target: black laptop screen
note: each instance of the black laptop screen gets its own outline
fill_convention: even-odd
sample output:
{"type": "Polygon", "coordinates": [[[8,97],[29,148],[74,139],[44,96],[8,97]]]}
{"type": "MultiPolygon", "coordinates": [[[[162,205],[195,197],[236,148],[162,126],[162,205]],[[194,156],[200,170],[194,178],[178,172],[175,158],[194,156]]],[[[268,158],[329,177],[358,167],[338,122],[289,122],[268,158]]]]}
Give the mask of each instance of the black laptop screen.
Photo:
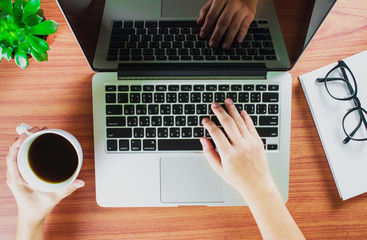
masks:
{"type": "MultiPolygon", "coordinates": [[[[336,1],[337,0],[273,0],[276,11],[290,62],[290,66],[283,69],[271,69],[274,70],[288,70],[292,68],[318,29],[336,1]]],[[[57,0],[58,3],[68,22],[92,69],[98,71],[93,65],[93,60],[96,48],[103,15],[103,12],[106,0],[81,0],[77,1],[67,0],[57,0]]]]}

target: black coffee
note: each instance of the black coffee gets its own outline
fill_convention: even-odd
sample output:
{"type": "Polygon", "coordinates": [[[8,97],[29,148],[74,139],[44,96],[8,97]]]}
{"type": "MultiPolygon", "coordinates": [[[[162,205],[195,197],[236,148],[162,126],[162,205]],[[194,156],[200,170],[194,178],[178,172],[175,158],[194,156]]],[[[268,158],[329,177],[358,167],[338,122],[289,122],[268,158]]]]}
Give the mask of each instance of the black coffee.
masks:
{"type": "Polygon", "coordinates": [[[51,133],[46,133],[36,138],[32,143],[30,147],[28,152],[28,156],[29,164],[34,173],[42,180],[51,183],[59,183],[65,181],[71,177],[75,172],[77,168],[78,164],[78,156],[76,151],[72,144],[68,140],[61,136],[57,134],[51,133]]]}

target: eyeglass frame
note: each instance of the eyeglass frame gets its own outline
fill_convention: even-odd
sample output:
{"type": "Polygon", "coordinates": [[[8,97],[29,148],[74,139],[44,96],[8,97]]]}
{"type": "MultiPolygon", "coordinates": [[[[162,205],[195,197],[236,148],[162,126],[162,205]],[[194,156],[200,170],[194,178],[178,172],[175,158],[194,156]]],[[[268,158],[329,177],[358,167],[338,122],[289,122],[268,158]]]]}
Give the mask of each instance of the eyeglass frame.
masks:
{"type": "Polygon", "coordinates": [[[357,88],[357,83],[353,74],[353,73],[346,63],[342,60],[339,60],[337,65],[328,72],[324,78],[317,78],[315,82],[321,83],[323,82],[326,89],[329,95],[336,100],[344,101],[353,100],[356,106],[351,109],[347,111],[342,120],[342,125],[344,133],[347,137],[343,141],[344,144],[347,144],[350,140],[359,141],[367,141],[367,137],[359,139],[353,138],[354,134],[358,131],[363,122],[367,130],[367,122],[363,114],[363,111],[367,116],[367,111],[362,107],[359,99],[357,96],[358,86],[357,88]],[[329,78],[329,81],[341,80],[345,82],[351,94],[351,96],[344,98],[338,98],[331,94],[327,85],[327,80],[329,75],[338,68],[340,68],[344,78],[329,78]],[[357,127],[349,134],[346,131],[344,122],[345,122],[346,117],[354,111],[358,111],[360,117],[360,121],[357,127]],[[347,75],[344,69],[347,69],[351,75],[355,88],[353,88],[347,75]]]}

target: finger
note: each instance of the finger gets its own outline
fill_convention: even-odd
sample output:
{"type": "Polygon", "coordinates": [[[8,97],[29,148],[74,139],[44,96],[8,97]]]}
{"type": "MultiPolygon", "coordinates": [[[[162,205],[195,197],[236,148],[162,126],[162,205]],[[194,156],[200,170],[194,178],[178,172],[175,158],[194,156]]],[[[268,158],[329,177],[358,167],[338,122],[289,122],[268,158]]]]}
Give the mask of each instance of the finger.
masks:
{"type": "Polygon", "coordinates": [[[254,17],[249,15],[243,19],[239,29],[238,32],[237,36],[237,40],[239,43],[243,42],[244,39],[248,31],[248,29],[254,18],[254,17]]]}
{"type": "Polygon", "coordinates": [[[245,138],[250,134],[244,121],[233,102],[230,98],[226,98],[228,99],[225,99],[225,105],[229,115],[232,117],[236,124],[240,132],[241,136],[245,138]]]}
{"type": "Polygon", "coordinates": [[[206,158],[215,172],[216,172],[220,175],[222,175],[223,170],[221,162],[221,159],[219,155],[215,150],[213,147],[213,146],[209,140],[203,137],[199,139],[201,143],[203,148],[203,152],[206,158]]]}
{"type": "Polygon", "coordinates": [[[27,137],[27,135],[25,134],[23,134],[19,136],[16,141],[13,142],[9,148],[9,150],[8,154],[6,158],[7,166],[7,170],[8,178],[12,178],[16,177],[18,178],[20,176],[17,165],[17,157],[19,149],[21,145],[27,137]]]}
{"type": "Polygon", "coordinates": [[[200,37],[203,38],[207,37],[210,33],[214,24],[222,10],[224,6],[225,2],[220,0],[213,0],[213,1],[207,15],[206,16],[205,21],[200,33],[200,37]]]}
{"type": "Polygon", "coordinates": [[[40,131],[40,128],[36,126],[32,128],[29,130],[29,132],[34,133],[40,131]]]}
{"type": "Polygon", "coordinates": [[[228,137],[232,144],[233,143],[239,141],[241,141],[243,139],[232,117],[230,117],[227,113],[218,103],[214,102],[211,106],[213,111],[217,117],[219,121],[223,127],[228,137]]]}
{"type": "Polygon", "coordinates": [[[72,184],[58,192],[59,198],[60,196],[60,201],[64,198],[70,195],[78,189],[81,188],[85,186],[85,182],[82,180],[76,179],[72,184]]]}
{"type": "Polygon", "coordinates": [[[209,133],[218,149],[218,150],[220,153],[224,153],[228,151],[231,147],[231,145],[229,142],[229,141],[223,132],[214,122],[207,118],[204,118],[202,122],[205,128],[209,133]]]}
{"type": "Polygon", "coordinates": [[[233,17],[233,18],[228,27],[226,32],[222,47],[224,49],[228,49],[230,48],[233,41],[239,30],[243,19],[244,19],[245,15],[241,12],[236,12],[236,13],[233,17]]]}
{"type": "Polygon", "coordinates": [[[228,6],[227,5],[221,14],[217,22],[211,38],[209,43],[210,47],[214,47],[213,48],[217,47],[219,42],[222,40],[223,36],[231,22],[233,18],[235,10],[232,7],[228,6]]]}
{"type": "Polygon", "coordinates": [[[244,120],[248,130],[252,137],[259,138],[260,138],[260,137],[257,131],[251,118],[245,110],[242,110],[241,113],[241,115],[244,120]]]}
{"type": "Polygon", "coordinates": [[[198,24],[202,24],[204,21],[210,8],[212,4],[213,0],[209,0],[202,8],[200,11],[199,16],[197,22],[198,24]]]}

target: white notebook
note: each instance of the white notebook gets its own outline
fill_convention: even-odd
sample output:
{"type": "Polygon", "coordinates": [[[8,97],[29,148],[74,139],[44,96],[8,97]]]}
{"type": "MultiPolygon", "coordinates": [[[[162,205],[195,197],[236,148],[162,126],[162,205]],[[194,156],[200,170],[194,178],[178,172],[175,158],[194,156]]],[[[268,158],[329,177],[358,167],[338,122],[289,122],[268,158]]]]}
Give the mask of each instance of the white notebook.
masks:
{"type": "MultiPolygon", "coordinates": [[[[316,83],[316,78],[324,78],[330,69],[338,64],[334,63],[298,77],[302,86],[307,100],[327,158],[338,190],[340,197],[344,200],[348,199],[363,193],[367,192],[367,141],[351,141],[346,144],[342,143],[346,136],[342,127],[342,121],[343,117],[349,109],[355,106],[352,100],[348,101],[339,101],[332,98],[327,92],[323,83],[316,83]]],[[[367,110],[367,50],[351,57],[344,59],[344,61],[352,71],[356,79],[358,88],[357,95],[363,108],[367,110]]]]}

